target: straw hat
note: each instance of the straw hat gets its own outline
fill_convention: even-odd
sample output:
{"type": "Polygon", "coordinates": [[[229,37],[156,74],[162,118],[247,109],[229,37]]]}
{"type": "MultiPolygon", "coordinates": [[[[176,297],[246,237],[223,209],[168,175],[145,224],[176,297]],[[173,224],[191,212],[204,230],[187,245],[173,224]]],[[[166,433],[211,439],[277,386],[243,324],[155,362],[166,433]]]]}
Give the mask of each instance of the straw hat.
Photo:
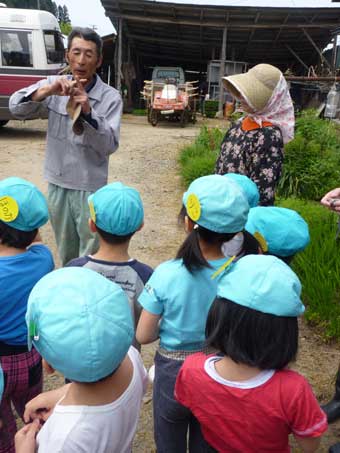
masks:
{"type": "Polygon", "coordinates": [[[239,98],[240,94],[245,96],[246,100],[250,102],[251,106],[257,111],[263,110],[271,98],[272,94],[280,79],[282,72],[277,68],[268,64],[258,64],[245,73],[224,77],[222,78],[224,86],[234,97],[239,98]]]}

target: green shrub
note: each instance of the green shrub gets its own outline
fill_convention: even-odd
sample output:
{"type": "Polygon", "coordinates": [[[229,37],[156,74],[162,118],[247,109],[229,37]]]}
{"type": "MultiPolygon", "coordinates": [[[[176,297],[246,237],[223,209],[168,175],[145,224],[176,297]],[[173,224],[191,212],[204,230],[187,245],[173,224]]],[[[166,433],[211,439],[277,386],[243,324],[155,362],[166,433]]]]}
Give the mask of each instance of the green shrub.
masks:
{"type": "Polygon", "coordinates": [[[318,327],[327,339],[340,338],[340,242],[335,239],[337,228],[336,222],[339,217],[317,203],[293,199],[278,200],[279,205],[293,209],[299,212],[309,224],[311,242],[304,252],[300,253],[294,258],[293,267],[302,282],[303,289],[302,296],[307,307],[305,318],[309,323],[318,327]]]}
{"type": "Polygon", "coordinates": [[[218,128],[209,128],[205,126],[202,127],[198,136],[193,144],[185,147],[181,151],[179,157],[180,171],[183,183],[187,186],[195,179],[199,177],[214,173],[215,164],[225,132],[218,128]]]}
{"type": "Polygon", "coordinates": [[[206,100],[204,104],[204,109],[205,115],[209,118],[215,118],[218,111],[219,106],[219,102],[218,101],[210,100],[206,100]]]}
{"type": "Polygon", "coordinates": [[[278,194],[283,197],[298,197],[304,199],[319,200],[325,192],[338,185],[340,178],[340,141],[337,130],[335,125],[329,121],[317,118],[314,111],[306,110],[296,119],[296,134],[294,139],[285,146],[285,155],[282,175],[278,187],[278,194]]]}
{"type": "Polygon", "coordinates": [[[204,155],[197,157],[189,159],[186,164],[182,169],[181,173],[184,184],[188,186],[191,182],[199,177],[212,174],[214,173],[215,164],[217,156],[215,153],[211,152],[211,155],[204,155]]]}
{"type": "Polygon", "coordinates": [[[133,109],[132,114],[138,116],[146,116],[147,114],[147,110],[145,109],[133,109]]]}

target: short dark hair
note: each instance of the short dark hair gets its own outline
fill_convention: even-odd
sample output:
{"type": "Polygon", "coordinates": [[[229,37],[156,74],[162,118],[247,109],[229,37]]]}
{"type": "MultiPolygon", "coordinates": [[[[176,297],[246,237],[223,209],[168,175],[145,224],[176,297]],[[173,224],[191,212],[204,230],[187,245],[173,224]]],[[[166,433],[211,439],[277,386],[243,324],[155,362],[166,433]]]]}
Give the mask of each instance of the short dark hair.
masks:
{"type": "Polygon", "coordinates": [[[67,48],[69,52],[70,49],[72,44],[73,39],[77,37],[78,37],[87,41],[90,41],[95,43],[97,51],[98,57],[98,58],[102,56],[102,52],[103,44],[102,40],[100,37],[93,29],[84,27],[74,27],[68,37],[68,44],[67,48]]]}
{"type": "Polygon", "coordinates": [[[236,362],[263,369],[281,369],[287,366],[289,362],[295,360],[298,348],[298,321],[296,317],[282,317],[260,312],[240,305],[226,299],[217,297],[213,303],[208,314],[205,333],[207,345],[216,349],[236,362]]]}
{"type": "Polygon", "coordinates": [[[99,236],[106,242],[112,245],[117,245],[122,244],[130,240],[131,238],[135,233],[136,232],[131,233],[127,235],[121,236],[109,233],[101,229],[96,225],[96,229],[99,236]]]}
{"type": "Polygon", "coordinates": [[[22,231],[12,227],[5,223],[0,220],[0,238],[1,244],[20,249],[25,248],[31,245],[37,234],[38,230],[37,228],[32,231],[22,231]]]}

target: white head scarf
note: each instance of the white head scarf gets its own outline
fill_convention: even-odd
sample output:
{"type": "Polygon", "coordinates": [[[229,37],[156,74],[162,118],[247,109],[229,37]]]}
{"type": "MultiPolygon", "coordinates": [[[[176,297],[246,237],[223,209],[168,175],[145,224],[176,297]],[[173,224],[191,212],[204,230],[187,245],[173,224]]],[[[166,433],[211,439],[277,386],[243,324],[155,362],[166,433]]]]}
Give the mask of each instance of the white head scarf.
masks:
{"type": "MultiPolygon", "coordinates": [[[[280,128],[282,134],[284,145],[294,138],[295,119],[293,103],[289,91],[287,83],[283,75],[281,74],[279,81],[272,94],[272,95],[267,104],[262,110],[247,114],[247,115],[262,127],[262,124],[265,120],[280,128]]],[[[241,92],[242,95],[251,106],[246,96],[241,92]]]]}

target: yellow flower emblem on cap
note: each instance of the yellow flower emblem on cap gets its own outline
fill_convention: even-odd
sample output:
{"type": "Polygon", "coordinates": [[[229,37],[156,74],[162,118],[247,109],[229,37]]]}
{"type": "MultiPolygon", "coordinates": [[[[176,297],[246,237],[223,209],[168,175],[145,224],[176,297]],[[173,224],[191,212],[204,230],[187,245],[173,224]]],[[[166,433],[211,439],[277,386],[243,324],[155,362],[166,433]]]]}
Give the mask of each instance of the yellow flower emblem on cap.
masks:
{"type": "Polygon", "coordinates": [[[186,205],[187,213],[191,220],[195,222],[198,221],[201,216],[201,207],[200,202],[198,198],[195,194],[190,194],[188,197],[186,205]]]}
{"type": "Polygon", "coordinates": [[[262,250],[264,253],[268,252],[268,246],[267,242],[260,232],[257,231],[252,235],[256,238],[260,245],[262,250]]]}
{"type": "Polygon", "coordinates": [[[96,214],[92,200],[91,202],[90,200],[89,205],[90,216],[93,222],[96,223],[96,214]]]}
{"type": "Polygon", "coordinates": [[[19,207],[15,199],[9,196],[4,196],[0,198],[0,220],[7,223],[10,222],[14,221],[17,217],[19,213],[19,207]]]}

